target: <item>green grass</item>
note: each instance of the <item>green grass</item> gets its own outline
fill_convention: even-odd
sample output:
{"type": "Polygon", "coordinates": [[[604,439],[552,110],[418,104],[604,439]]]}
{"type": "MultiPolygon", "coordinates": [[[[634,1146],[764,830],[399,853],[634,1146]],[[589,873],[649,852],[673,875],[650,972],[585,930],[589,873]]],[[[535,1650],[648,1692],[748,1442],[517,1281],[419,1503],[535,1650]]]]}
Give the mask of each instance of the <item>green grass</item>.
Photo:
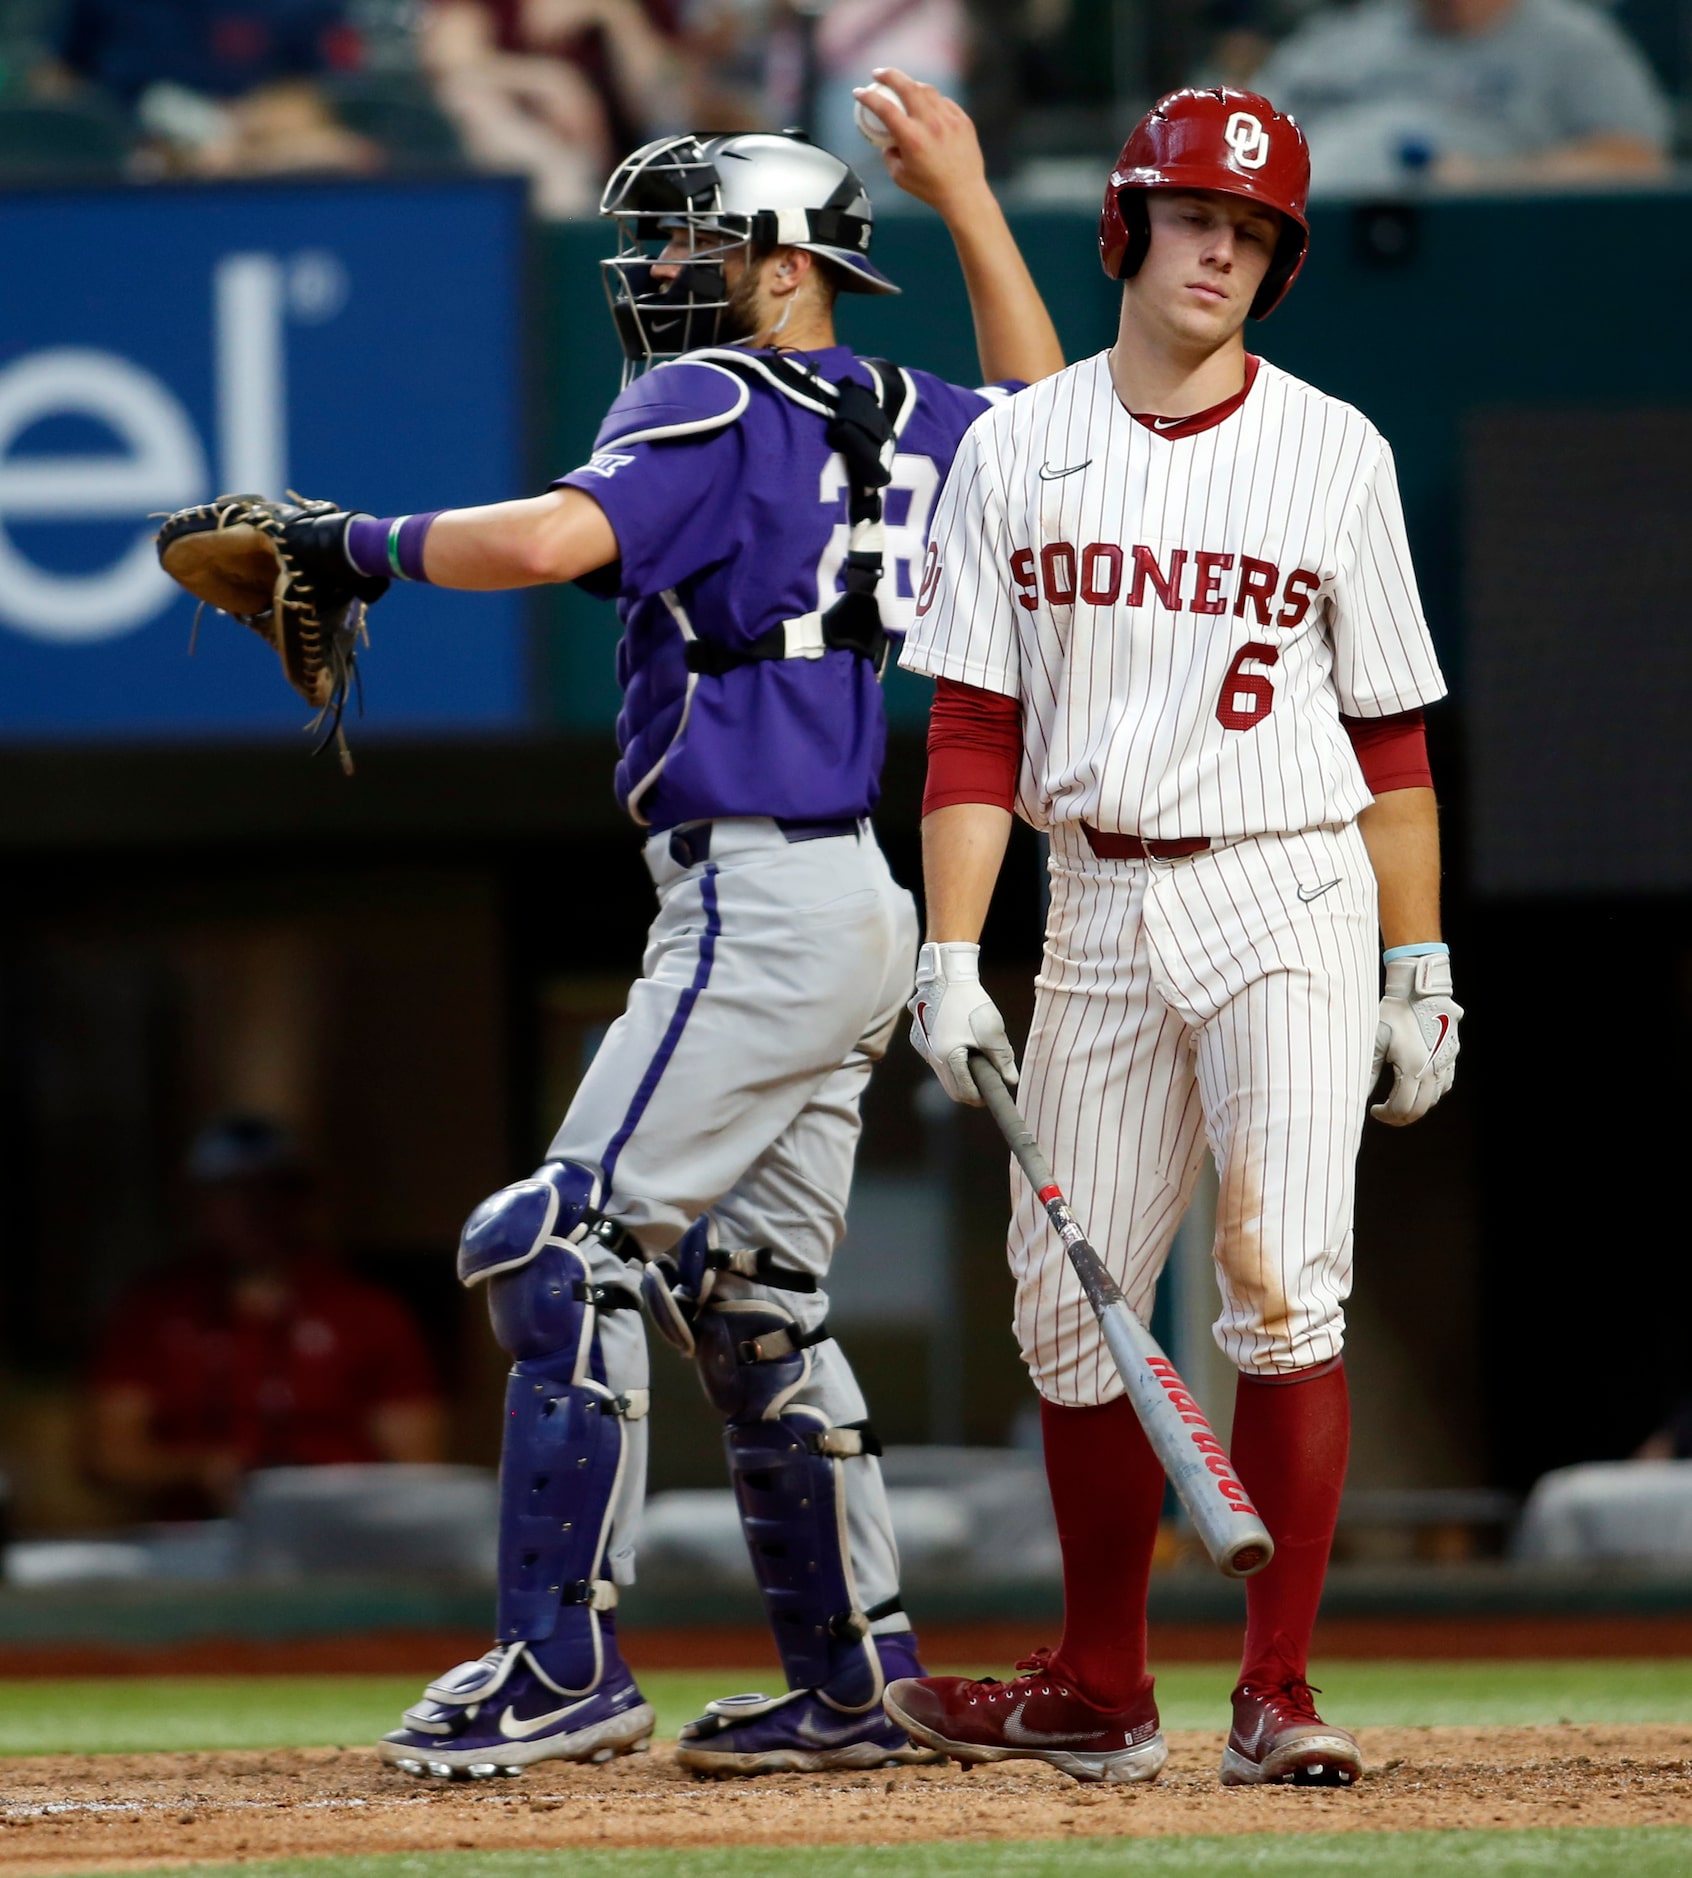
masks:
{"type": "MultiPolygon", "coordinates": [[[[1153,1878],[1232,1878],[1236,1874],[1264,1874],[1266,1878],[1308,1878],[1308,1874],[1366,1874],[1374,1878],[1522,1878],[1554,1873],[1556,1878],[1680,1878],[1692,1868],[1692,1828],[1661,1828],[1435,1832],[980,1843],[914,1843],[883,1847],[805,1846],[801,1855],[807,1878],[1105,1878],[1128,1872],[1153,1878]]],[[[556,1878],[566,1871],[570,1878],[792,1878],[797,1848],[732,1848],[667,1852],[628,1850],[406,1854],[196,1866],[155,1873],[152,1878],[556,1878]]]]}
{"type": "MultiPolygon", "coordinates": [[[[308,1677],[65,1679],[0,1682],[0,1755],[353,1745],[375,1740],[420,1693],[416,1678],[308,1677]]],[[[1612,1661],[1340,1662],[1319,1667],[1324,1710],[1349,1727],[1570,1723],[1692,1723],[1692,1660],[1612,1661]]],[[[1230,1677],[1227,1666],[1174,1665],[1159,1676],[1159,1700],[1166,1729],[1223,1728],[1230,1677]]],[[[767,1674],[729,1670],[716,1673],[655,1673],[641,1679],[659,1714],[659,1735],[668,1738],[714,1696],[769,1684],[767,1674]]]]}

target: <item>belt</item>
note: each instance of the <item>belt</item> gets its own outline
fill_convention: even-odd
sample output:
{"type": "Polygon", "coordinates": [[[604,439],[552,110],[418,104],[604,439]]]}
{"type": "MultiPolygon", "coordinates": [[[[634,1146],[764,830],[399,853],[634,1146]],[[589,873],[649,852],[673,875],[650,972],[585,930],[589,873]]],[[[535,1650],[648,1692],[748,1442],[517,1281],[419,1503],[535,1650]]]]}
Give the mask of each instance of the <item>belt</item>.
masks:
{"type": "Polygon", "coordinates": [[[1106,860],[1170,860],[1183,858],[1209,850],[1212,845],[1210,838],[1196,837],[1146,841],[1135,835],[1101,831],[1083,822],[1080,827],[1095,857],[1106,860]]]}
{"type": "MultiPolygon", "coordinates": [[[[819,820],[793,820],[773,818],[777,827],[790,844],[849,835],[860,838],[863,825],[855,818],[819,820]]],[[[688,867],[700,864],[710,857],[713,822],[697,822],[678,827],[669,834],[670,857],[679,866],[688,867]]]]}

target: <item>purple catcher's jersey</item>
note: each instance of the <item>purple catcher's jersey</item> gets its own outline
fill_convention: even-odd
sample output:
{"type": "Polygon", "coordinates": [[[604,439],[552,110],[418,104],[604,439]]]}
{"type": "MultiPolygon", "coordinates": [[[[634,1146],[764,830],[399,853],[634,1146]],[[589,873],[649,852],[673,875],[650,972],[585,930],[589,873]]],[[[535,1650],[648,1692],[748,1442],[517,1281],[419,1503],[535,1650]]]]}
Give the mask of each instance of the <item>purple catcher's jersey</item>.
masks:
{"type": "MultiPolygon", "coordinates": [[[[700,819],[759,815],[804,821],[861,818],[875,806],[887,733],[873,663],[847,650],[740,665],[719,675],[690,673],[685,648],[691,637],[742,649],[770,629],[829,607],[839,592],[848,536],[846,467],[826,441],[827,418],[754,375],[752,382],[696,354],[654,369],[621,394],[601,426],[590,461],[559,481],[589,493],[603,507],[617,538],[621,560],[581,584],[617,600],[621,621],[618,798],[637,821],[658,828],[700,819]]],[[[886,631],[899,636],[912,624],[928,521],[960,440],[974,420],[1017,386],[970,390],[909,370],[884,510],[886,541],[877,597],[886,631]]],[[[832,381],[874,379],[848,347],[781,356],[832,381]]]]}

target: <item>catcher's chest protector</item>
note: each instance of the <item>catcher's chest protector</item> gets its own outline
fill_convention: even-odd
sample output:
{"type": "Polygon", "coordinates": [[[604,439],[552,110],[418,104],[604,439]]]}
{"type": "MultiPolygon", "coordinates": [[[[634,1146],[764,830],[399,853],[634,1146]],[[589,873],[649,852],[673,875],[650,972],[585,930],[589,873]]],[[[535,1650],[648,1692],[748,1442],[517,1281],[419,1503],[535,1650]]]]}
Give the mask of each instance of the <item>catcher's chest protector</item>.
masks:
{"type": "Polygon", "coordinates": [[[751,388],[760,385],[825,420],[828,444],[840,454],[847,474],[849,543],[842,571],[844,590],[829,607],[782,623],[743,647],[700,639],[690,640],[685,651],[690,673],[720,675],[741,666],[773,660],[818,657],[824,650],[843,649],[874,661],[878,674],[884,670],[890,646],[875,597],[883,573],[884,529],[882,490],[888,484],[902,420],[916,394],[908,375],[886,359],[860,359],[873,381],[868,388],[852,377],[835,384],[776,355],[761,357],[722,347],[689,354],[681,365],[719,370],[740,381],[743,390],[715,419],[649,423],[618,435],[602,434],[594,449],[608,451],[630,444],[704,435],[738,421],[745,410],[751,388]]]}

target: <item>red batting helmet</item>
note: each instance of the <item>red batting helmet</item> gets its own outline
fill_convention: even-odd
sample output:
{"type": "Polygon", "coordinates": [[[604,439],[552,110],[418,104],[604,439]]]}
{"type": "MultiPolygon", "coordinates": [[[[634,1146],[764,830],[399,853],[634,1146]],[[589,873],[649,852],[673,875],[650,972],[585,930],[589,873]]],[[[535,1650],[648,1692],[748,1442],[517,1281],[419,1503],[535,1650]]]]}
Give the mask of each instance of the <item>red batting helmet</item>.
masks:
{"type": "Polygon", "coordinates": [[[1154,189],[1212,191],[1246,198],[1276,210],[1284,220],[1276,250],[1249,313],[1263,319],[1280,301],[1302,265],[1309,240],[1305,214],[1310,175],[1308,147],[1300,126],[1259,94],[1224,87],[1176,90],[1162,98],[1133,130],[1109,177],[1100,223],[1100,253],[1105,272],[1113,279],[1130,279],[1142,264],[1149,244],[1149,220],[1139,192],[1154,189]]]}

